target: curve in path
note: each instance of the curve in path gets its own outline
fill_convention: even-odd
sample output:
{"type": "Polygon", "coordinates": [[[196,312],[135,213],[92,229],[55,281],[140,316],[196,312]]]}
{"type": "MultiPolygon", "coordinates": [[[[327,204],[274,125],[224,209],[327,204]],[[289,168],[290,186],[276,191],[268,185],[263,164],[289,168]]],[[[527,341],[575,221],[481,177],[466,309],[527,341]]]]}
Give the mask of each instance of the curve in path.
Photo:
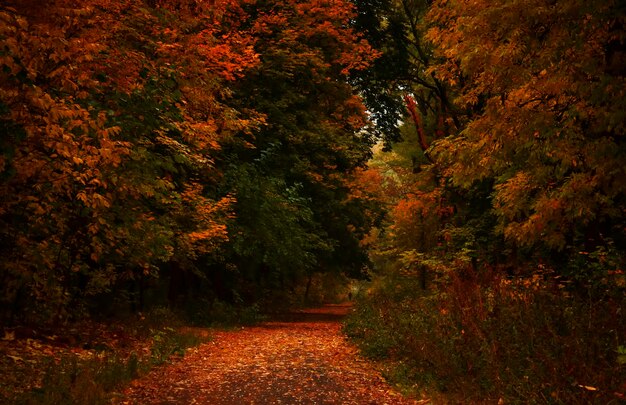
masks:
{"type": "Polygon", "coordinates": [[[414,404],[419,402],[407,399],[392,390],[369,362],[361,358],[341,334],[341,319],[350,307],[346,305],[329,305],[321,308],[302,311],[284,316],[283,319],[237,330],[216,332],[214,340],[188,352],[185,357],[167,366],[161,367],[133,383],[125,392],[125,399],[118,402],[124,404],[237,404],[414,404]]]}

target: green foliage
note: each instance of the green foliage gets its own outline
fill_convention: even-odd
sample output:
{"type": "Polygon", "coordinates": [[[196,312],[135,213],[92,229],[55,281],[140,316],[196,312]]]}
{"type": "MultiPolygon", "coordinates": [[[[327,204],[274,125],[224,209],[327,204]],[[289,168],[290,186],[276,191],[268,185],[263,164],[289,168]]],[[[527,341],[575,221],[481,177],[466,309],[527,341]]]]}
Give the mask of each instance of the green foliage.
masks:
{"type": "Polygon", "coordinates": [[[623,365],[625,365],[626,363],[626,346],[621,346],[620,344],[617,349],[617,355],[618,353],[617,360],[618,364],[623,365]]]}
{"type": "Polygon", "coordinates": [[[387,328],[381,313],[376,306],[365,303],[359,302],[355,312],[346,322],[344,326],[344,331],[348,336],[356,341],[360,349],[365,356],[375,359],[386,359],[395,344],[392,332],[387,328]]]}
{"type": "Polygon", "coordinates": [[[316,265],[315,253],[329,248],[317,232],[309,202],[302,195],[302,185],[289,186],[279,178],[265,177],[252,166],[240,165],[232,175],[238,176],[232,181],[237,197],[235,209],[239,214],[236,221],[231,227],[231,233],[236,236],[232,240],[235,253],[251,264],[256,263],[257,267],[266,266],[279,274],[288,274],[295,271],[294,278],[316,265]]]}
{"type": "Polygon", "coordinates": [[[438,131],[446,132],[453,126],[459,126],[459,113],[453,106],[450,87],[437,76],[430,74],[428,68],[439,59],[433,51],[431,43],[423,37],[427,26],[424,22],[424,17],[432,2],[421,0],[353,0],[358,12],[353,24],[381,54],[366,70],[355,75],[352,79],[361,92],[376,123],[374,130],[378,138],[383,140],[386,149],[391,149],[393,144],[411,137],[397,125],[406,117],[406,107],[402,97],[408,94],[415,98],[421,118],[425,123],[427,137],[431,139],[439,136],[438,131]],[[444,125],[437,124],[439,118],[445,121],[444,125]]]}
{"type": "Polygon", "coordinates": [[[157,365],[166,362],[173,356],[183,356],[187,348],[196,346],[202,342],[202,341],[197,335],[189,333],[180,333],[171,327],[168,326],[157,329],[150,329],[152,342],[151,347],[151,353],[150,362],[157,365]]]}
{"type": "Polygon", "coordinates": [[[51,360],[44,375],[41,386],[15,400],[19,404],[86,404],[110,404],[112,393],[147,369],[145,364],[139,362],[137,356],[133,354],[127,359],[122,359],[103,352],[99,357],[87,360],[79,360],[75,357],[64,358],[58,363],[51,360]]]}
{"type": "Polygon", "coordinates": [[[191,324],[206,327],[234,327],[244,325],[253,325],[262,322],[265,318],[258,303],[250,304],[245,304],[239,296],[235,295],[234,303],[227,302],[216,299],[210,300],[201,298],[190,301],[185,308],[185,317],[191,324]]]}
{"type": "Polygon", "coordinates": [[[368,207],[363,199],[351,197],[349,180],[357,168],[363,165],[369,154],[369,140],[360,130],[365,124],[365,112],[361,101],[347,82],[347,72],[358,70],[369,62],[374,54],[367,44],[359,39],[347,23],[352,10],[348,2],[325,3],[312,8],[312,4],[280,1],[274,4],[260,3],[250,6],[255,38],[254,50],[263,57],[247,76],[234,85],[234,102],[240,110],[251,108],[264,115],[264,124],[251,133],[240,133],[222,143],[225,154],[216,164],[225,174],[220,185],[223,190],[232,190],[236,198],[234,210],[237,216],[229,225],[230,242],[224,251],[226,261],[234,265],[237,276],[233,286],[246,301],[251,298],[270,300],[272,293],[280,295],[285,291],[293,291],[315,272],[349,272],[358,277],[367,259],[359,242],[372,224],[365,212],[368,207]]]}

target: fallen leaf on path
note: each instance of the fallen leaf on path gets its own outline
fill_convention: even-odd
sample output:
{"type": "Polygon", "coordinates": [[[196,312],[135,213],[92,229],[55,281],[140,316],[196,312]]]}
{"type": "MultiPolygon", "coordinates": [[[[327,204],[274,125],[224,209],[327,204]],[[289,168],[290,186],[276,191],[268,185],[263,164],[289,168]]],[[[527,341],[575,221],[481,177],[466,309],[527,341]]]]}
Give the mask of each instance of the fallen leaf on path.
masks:
{"type": "Polygon", "coordinates": [[[341,333],[341,318],[349,308],[344,306],[335,305],[303,311],[287,316],[285,321],[266,322],[260,325],[234,331],[217,331],[213,341],[202,345],[182,359],[156,370],[134,383],[125,392],[126,396],[118,404],[129,402],[135,404],[167,403],[222,404],[346,404],[426,404],[430,401],[405,398],[391,388],[371,363],[358,356],[357,352],[341,333]]]}

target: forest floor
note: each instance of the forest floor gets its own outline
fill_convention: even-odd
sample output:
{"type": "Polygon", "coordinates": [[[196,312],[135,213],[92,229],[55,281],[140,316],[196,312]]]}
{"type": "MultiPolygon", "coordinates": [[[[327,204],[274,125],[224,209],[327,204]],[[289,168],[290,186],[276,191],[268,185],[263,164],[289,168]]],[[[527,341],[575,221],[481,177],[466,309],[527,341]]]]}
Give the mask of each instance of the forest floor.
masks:
{"type": "Polygon", "coordinates": [[[158,367],[148,374],[132,382],[114,403],[121,404],[347,404],[418,404],[430,401],[405,398],[393,390],[384,380],[373,364],[360,357],[354,347],[347,342],[341,332],[341,320],[349,310],[349,305],[328,305],[321,308],[298,311],[280,316],[275,320],[254,326],[215,332],[212,340],[188,351],[185,357],[174,360],[171,364],[158,367]]]}

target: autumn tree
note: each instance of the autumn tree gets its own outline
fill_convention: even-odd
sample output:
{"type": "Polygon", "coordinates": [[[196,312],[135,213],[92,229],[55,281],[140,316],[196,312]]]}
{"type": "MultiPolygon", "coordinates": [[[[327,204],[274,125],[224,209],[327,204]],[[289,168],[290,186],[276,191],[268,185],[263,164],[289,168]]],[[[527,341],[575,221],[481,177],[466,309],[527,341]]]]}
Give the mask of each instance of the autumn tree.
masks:
{"type": "Polygon", "coordinates": [[[353,80],[361,92],[376,123],[377,136],[384,141],[387,149],[391,148],[391,143],[403,140],[398,124],[408,116],[418,134],[419,149],[415,152],[416,166],[431,162],[426,154],[432,139],[441,137],[460,127],[464,114],[456,109],[453,103],[453,87],[436,76],[429,68],[440,59],[434,52],[432,45],[424,36],[428,26],[424,18],[432,2],[421,0],[355,0],[358,13],[354,20],[354,25],[381,54],[367,69],[353,76],[353,80]]]}
{"type": "Polygon", "coordinates": [[[462,211],[463,207],[458,202],[456,190],[451,190],[442,177],[439,164],[432,155],[431,145],[434,141],[457,131],[467,117],[453,102],[455,86],[443,81],[428,69],[441,58],[434,53],[432,43],[424,37],[428,26],[425,17],[431,2],[418,0],[365,0],[355,2],[358,13],[353,23],[382,54],[369,68],[354,75],[353,81],[363,96],[376,124],[376,135],[388,153],[380,150],[372,165],[378,165],[385,161],[387,181],[396,182],[399,195],[388,195],[389,215],[378,240],[373,243],[372,256],[385,259],[382,267],[403,268],[409,271],[419,270],[423,280],[427,263],[441,259],[439,247],[450,232],[444,228],[456,228],[455,223],[450,221],[450,210],[462,211]]]}
{"type": "Polygon", "coordinates": [[[216,2],[209,6],[191,1],[150,3],[94,1],[84,2],[79,7],[61,0],[40,5],[22,1],[2,6],[0,32],[2,148],[0,158],[0,234],[2,254],[3,315],[67,316],[70,305],[76,314],[89,303],[89,297],[116,290],[133,279],[160,275],[166,263],[194,258],[213,250],[217,243],[226,239],[225,221],[232,198],[227,194],[208,194],[207,187],[217,176],[211,165],[219,138],[252,125],[256,117],[243,118],[222,103],[228,93],[220,83],[232,81],[257,60],[248,41],[235,28],[239,10],[230,2],[216,2]]]}
{"type": "Polygon", "coordinates": [[[530,3],[525,1],[473,2],[435,2],[428,17],[434,25],[427,34],[445,61],[428,70],[445,82],[461,84],[460,94],[455,101],[458,109],[472,111],[472,119],[463,130],[438,142],[434,148],[436,157],[445,167],[445,175],[456,185],[467,190],[478,182],[493,182],[492,207],[497,219],[497,230],[512,244],[569,264],[560,271],[578,271],[583,278],[591,277],[587,269],[595,263],[604,268],[601,274],[620,266],[624,249],[624,141],[624,9],[619,2],[607,1],[582,3],[577,1],[555,2],[538,0],[530,3]]]}
{"type": "Polygon", "coordinates": [[[72,67],[80,64],[89,66],[102,48],[101,44],[86,39],[91,33],[81,27],[88,9],[62,9],[60,3],[43,10],[23,5],[21,9],[2,8],[2,110],[3,115],[2,202],[3,297],[4,303],[16,306],[24,300],[44,301],[60,305],[67,302],[66,280],[76,274],[80,266],[75,257],[85,247],[78,241],[88,235],[90,224],[83,222],[85,218],[94,217],[94,227],[101,215],[111,207],[111,196],[102,177],[104,171],[115,170],[129,152],[130,145],[116,140],[119,128],[107,123],[105,111],[92,111],[82,103],[97,84],[88,68],[74,74],[72,67]]]}
{"type": "Polygon", "coordinates": [[[232,226],[231,254],[244,280],[253,280],[264,288],[289,287],[315,272],[333,270],[359,275],[366,259],[358,241],[369,226],[370,220],[364,216],[360,198],[350,198],[349,176],[352,172],[367,161],[369,141],[362,129],[366,123],[365,107],[348,82],[348,73],[365,68],[377,53],[348,26],[354,12],[351,4],[343,1],[329,2],[312,0],[296,2],[257,2],[247,8],[252,18],[249,23],[256,39],[255,50],[260,56],[260,62],[233,91],[241,107],[253,108],[265,116],[265,125],[252,134],[244,134],[224,144],[225,188],[235,190],[237,219],[232,226]]]}
{"type": "Polygon", "coordinates": [[[370,41],[383,51],[383,56],[355,80],[361,87],[369,108],[392,121],[379,120],[388,140],[399,139],[394,128],[403,112],[407,123],[414,125],[413,149],[414,171],[432,172],[434,183],[426,187],[444,187],[442,196],[454,207],[455,216],[439,232],[447,243],[471,253],[471,259],[518,266],[518,249],[527,250],[558,262],[571,259],[572,268],[590,264],[588,252],[597,257],[611,256],[614,264],[623,239],[621,228],[623,188],[619,163],[622,157],[621,138],[623,65],[622,9],[616,2],[606,1],[584,6],[575,2],[557,5],[550,2],[486,2],[427,2],[398,0],[357,2],[359,13],[355,21],[370,41]]]}
{"type": "Polygon", "coordinates": [[[368,94],[390,96],[397,106],[404,97],[407,109],[400,121],[395,108],[382,97],[365,97],[372,109],[391,112],[389,125],[397,125],[403,142],[391,141],[391,152],[378,152],[371,164],[383,178],[382,187],[390,211],[383,228],[373,231],[368,239],[377,277],[346,329],[366,353],[393,360],[404,384],[407,374],[413,386],[427,387],[450,402],[507,402],[602,403],[623,399],[624,372],[620,356],[624,341],[624,188],[624,7],[621,1],[444,1],[360,1],[375,8],[362,7],[359,24],[382,45],[383,55],[401,62],[388,71],[371,69],[356,82],[372,84],[368,94]],[[442,128],[435,108],[445,99],[442,128]],[[397,86],[375,79],[390,73],[397,86]],[[446,93],[438,93],[427,85],[443,85],[446,93]],[[412,9],[393,7],[413,3],[412,9]],[[411,70],[410,79],[400,74],[411,70]]]}

